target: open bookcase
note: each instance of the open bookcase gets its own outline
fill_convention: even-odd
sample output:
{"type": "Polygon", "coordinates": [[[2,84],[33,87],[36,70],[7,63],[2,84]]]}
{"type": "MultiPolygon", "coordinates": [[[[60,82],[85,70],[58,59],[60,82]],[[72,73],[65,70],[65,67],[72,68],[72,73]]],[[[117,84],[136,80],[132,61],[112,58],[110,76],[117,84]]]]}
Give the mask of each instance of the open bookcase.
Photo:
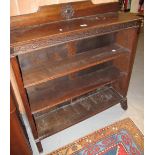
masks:
{"type": "Polygon", "coordinates": [[[42,151],[41,140],[90,117],[119,103],[125,111],[127,108],[127,93],[135,55],[141,20],[138,16],[128,13],[119,13],[119,6],[118,2],[94,5],[89,1],[79,2],[40,7],[42,8],[36,13],[26,15],[11,17],[11,62],[29,122],[39,150],[42,151]]]}

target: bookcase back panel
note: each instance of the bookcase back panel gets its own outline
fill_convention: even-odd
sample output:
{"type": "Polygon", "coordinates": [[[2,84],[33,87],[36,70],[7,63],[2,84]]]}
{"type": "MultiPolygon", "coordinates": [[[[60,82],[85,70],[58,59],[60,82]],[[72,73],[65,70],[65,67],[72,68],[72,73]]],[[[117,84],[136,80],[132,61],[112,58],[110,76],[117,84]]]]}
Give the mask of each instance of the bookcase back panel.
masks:
{"type": "Polygon", "coordinates": [[[102,47],[106,46],[113,43],[115,39],[115,33],[111,33],[113,34],[108,34],[91,38],[81,40],[63,44],[55,46],[50,47],[43,49],[35,51],[34,52],[21,55],[18,56],[21,69],[23,71],[27,70],[38,65],[43,64],[49,62],[54,62],[63,60],[70,57],[71,56],[75,56],[81,53],[85,52],[89,52],[89,50],[91,50],[102,47]]]}
{"type": "Polygon", "coordinates": [[[111,34],[102,35],[97,37],[93,37],[88,39],[84,39],[77,42],[77,53],[85,52],[86,51],[101,47],[106,46],[110,44],[114,43],[115,37],[115,33],[111,33],[111,34]]]}
{"type": "Polygon", "coordinates": [[[63,44],[61,45],[52,47],[41,50],[35,51],[36,52],[21,55],[17,58],[19,58],[19,62],[22,70],[27,70],[40,64],[43,64],[50,60],[51,62],[56,61],[60,61],[68,57],[68,52],[67,48],[65,44],[63,44]]]}

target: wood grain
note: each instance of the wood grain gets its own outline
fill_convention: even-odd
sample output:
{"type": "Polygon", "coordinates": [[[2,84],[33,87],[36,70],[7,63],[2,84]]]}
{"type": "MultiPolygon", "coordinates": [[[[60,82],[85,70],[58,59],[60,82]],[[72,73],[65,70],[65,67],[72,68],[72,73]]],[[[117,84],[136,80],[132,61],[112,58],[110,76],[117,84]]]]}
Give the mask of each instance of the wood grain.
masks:
{"type": "Polygon", "coordinates": [[[55,81],[51,81],[47,83],[34,87],[27,89],[31,108],[33,114],[40,115],[40,113],[44,113],[48,111],[57,105],[72,99],[99,87],[99,86],[111,83],[116,80],[120,78],[121,74],[117,68],[113,67],[108,67],[99,70],[95,72],[90,73],[84,76],[80,76],[80,77],[73,80],[69,80],[68,78],[63,78],[59,80],[59,79],[55,81]]]}
{"type": "Polygon", "coordinates": [[[105,15],[102,15],[96,19],[96,18],[92,20],[92,16],[84,20],[82,19],[73,20],[66,22],[62,22],[44,25],[38,27],[22,30],[22,29],[18,31],[12,31],[11,34],[11,56],[15,56],[21,54],[23,54],[29,52],[33,52],[40,49],[44,49],[50,46],[54,46],[58,45],[72,41],[85,39],[88,38],[103,35],[109,33],[117,32],[124,29],[139,27],[139,18],[134,15],[120,14],[118,19],[118,15],[110,14],[105,15]],[[80,27],[82,26],[79,26],[84,24],[88,25],[85,27],[80,27]],[[64,32],[60,32],[61,29],[64,32]]]}
{"type": "Polygon", "coordinates": [[[104,110],[105,110],[118,103],[122,100],[122,97],[118,94],[111,88],[105,88],[95,92],[91,95],[86,96],[83,98],[77,100],[71,104],[68,105],[60,108],[54,111],[52,111],[40,117],[36,117],[35,119],[36,121],[39,134],[39,139],[42,139],[54,134],[60,131],[86,119],[104,110]]]}
{"type": "Polygon", "coordinates": [[[98,64],[112,60],[118,57],[122,54],[125,54],[129,51],[118,45],[114,44],[111,45],[106,47],[105,47],[89,51],[81,53],[81,54],[74,56],[70,58],[67,58],[61,61],[55,62],[51,62],[49,59],[49,62],[39,64],[36,68],[36,66],[24,71],[23,72],[22,76],[23,76],[24,87],[26,88],[37,85],[41,83],[61,77],[69,74],[74,73],[87,68],[90,67],[94,66],[98,64]],[[114,49],[114,53],[113,51],[114,49]]]}
{"type": "Polygon", "coordinates": [[[95,5],[89,1],[81,2],[71,3],[49,6],[44,6],[36,13],[14,17],[11,17],[11,64],[13,68],[25,109],[27,115],[38,147],[41,151],[41,145],[40,140],[96,114],[120,102],[123,109],[127,110],[127,99],[126,97],[135,56],[139,29],[140,29],[141,18],[131,13],[119,13],[119,2],[95,5]],[[65,14],[70,14],[69,18],[66,18],[65,14]],[[66,10],[63,8],[70,8],[66,10]]]}
{"type": "MultiPolygon", "coordinates": [[[[62,7],[67,4],[60,4],[58,5],[53,5],[40,7],[40,8],[37,13],[33,13],[26,15],[19,16],[15,16],[11,17],[11,29],[15,29],[27,26],[31,26],[41,24],[43,24],[56,21],[65,20],[63,16],[61,15],[62,11],[62,7]],[[45,18],[42,18],[43,17],[45,18]]],[[[71,18],[76,18],[84,16],[88,16],[98,14],[102,14],[108,12],[115,12],[119,10],[119,5],[117,2],[113,3],[102,4],[94,5],[90,2],[92,1],[86,1],[82,2],[77,2],[71,3],[71,4],[75,11],[74,16],[71,18]],[[87,11],[84,10],[87,9],[87,11]]]]}
{"type": "Polygon", "coordinates": [[[22,155],[20,154],[27,155],[32,155],[32,151],[29,144],[28,140],[25,134],[25,130],[24,129],[19,116],[18,108],[16,108],[17,104],[16,99],[14,95],[13,89],[11,87],[10,98],[10,154],[13,155],[22,155]]]}
{"type": "Polygon", "coordinates": [[[24,88],[21,75],[20,74],[20,70],[18,62],[18,59],[15,57],[11,59],[11,63],[13,70],[15,74],[15,76],[17,83],[19,90],[20,88],[20,93],[23,103],[26,113],[27,116],[32,130],[32,132],[35,138],[37,138],[38,134],[37,136],[37,132],[34,120],[32,116],[28,100],[27,96],[26,91],[24,88]]]}

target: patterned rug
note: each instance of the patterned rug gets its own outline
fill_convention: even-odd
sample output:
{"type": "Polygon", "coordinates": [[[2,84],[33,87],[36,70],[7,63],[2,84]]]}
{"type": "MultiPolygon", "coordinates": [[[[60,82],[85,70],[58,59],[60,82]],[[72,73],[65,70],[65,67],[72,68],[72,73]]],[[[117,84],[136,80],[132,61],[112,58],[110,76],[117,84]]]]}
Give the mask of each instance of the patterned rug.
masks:
{"type": "Polygon", "coordinates": [[[121,121],[115,123],[111,125],[97,131],[91,134],[72,143],[66,146],[51,153],[50,155],[143,155],[144,153],[144,138],[141,132],[140,131],[132,121],[132,120],[128,118],[121,121]]]}

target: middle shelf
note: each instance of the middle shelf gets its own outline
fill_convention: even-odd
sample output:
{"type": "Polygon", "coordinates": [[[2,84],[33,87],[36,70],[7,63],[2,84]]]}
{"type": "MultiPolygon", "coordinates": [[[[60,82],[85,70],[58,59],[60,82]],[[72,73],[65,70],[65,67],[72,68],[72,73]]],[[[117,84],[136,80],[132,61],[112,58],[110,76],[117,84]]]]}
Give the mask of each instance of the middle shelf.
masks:
{"type": "Polygon", "coordinates": [[[87,71],[86,73],[82,73],[82,75],[75,76],[77,77],[75,78],[69,78],[68,76],[49,81],[45,83],[32,87],[27,88],[27,91],[31,108],[32,112],[32,114],[36,115],[40,115],[50,110],[56,106],[62,103],[70,100],[84,94],[96,89],[102,85],[105,85],[110,84],[115,81],[122,77],[124,73],[119,71],[114,65],[108,62],[107,64],[102,64],[98,70],[92,71],[87,71]]]}
{"type": "Polygon", "coordinates": [[[109,45],[99,48],[86,51],[71,57],[68,57],[60,61],[54,61],[50,60],[45,62],[39,63],[38,65],[34,66],[33,65],[29,68],[24,70],[22,70],[22,75],[25,89],[30,87],[35,86],[48,81],[51,80],[68,75],[93,66],[109,61],[115,59],[121,55],[126,53],[130,51],[117,43],[114,43],[109,45]]]}

